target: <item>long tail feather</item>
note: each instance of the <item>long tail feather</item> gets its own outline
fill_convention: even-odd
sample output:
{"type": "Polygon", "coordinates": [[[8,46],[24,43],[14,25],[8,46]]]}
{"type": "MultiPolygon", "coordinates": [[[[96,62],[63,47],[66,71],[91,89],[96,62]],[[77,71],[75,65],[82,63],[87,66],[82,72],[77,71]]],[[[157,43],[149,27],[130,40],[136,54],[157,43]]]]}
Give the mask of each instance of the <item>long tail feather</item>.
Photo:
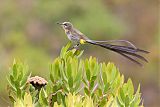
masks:
{"type": "Polygon", "coordinates": [[[101,44],[97,43],[95,44],[103,45],[107,47],[108,47],[118,50],[123,50],[127,52],[133,52],[134,53],[139,52],[144,53],[148,53],[150,52],[140,49],[126,46],[122,46],[109,44],[101,44]]]}
{"type": "Polygon", "coordinates": [[[143,66],[141,63],[134,59],[130,57],[123,53],[119,52],[118,53],[123,56],[132,61],[141,66],[143,66]]]}
{"type": "Polygon", "coordinates": [[[106,44],[98,43],[90,40],[86,42],[94,45],[97,45],[101,47],[105,48],[118,53],[123,56],[136,63],[139,65],[141,65],[141,63],[140,63],[131,57],[127,56],[129,55],[133,56],[143,61],[148,62],[144,57],[136,53],[138,53],[139,52],[148,54],[146,53],[150,53],[149,52],[141,49],[136,48],[136,49],[132,47],[124,46],[114,45],[110,44],[106,44]]]}
{"type": "Polygon", "coordinates": [[[144,53],[148,53],[150,52],[140,49],[139,49],[130,42],[129,41],[121,40],[114,40],[102,41],[88,40],[87,41],[87,42],[95,45],[97,44],[98,46],[98,44],[101,45],[109,45],[106,47],[110,47],[115,48],[121,50],[125,50],[131,52],[132,50],[133,53],[138,52],[144,53]],[[110,42],[114,41],[117,42],[115,41],[119,41],[123,42],[121,41],[129,42],[132,46],[133,47],[127,46],[123,46],[110,44],[106,43],[108,42],[112,41],[110,42]],[[104,44],[105,43],[107,44],[104,44]]]}
{"type": "Polygon", "coordinates": [[[136,46],[130,42],[126,40],[112,40],[100,41],[92,40],[93,42],[100,43],[119,43],[117,42],[121,43],[120,42],[122,43],[126,43],[131,46],[131,47],[136,49],[136,46]]]}
{"type": "MultiPolygon", "coordinates": [[[[148,62],[144,57],[136,53],[140,51],[138,50],[132,49],[128,50],[124,48],[119,48],[119,46],[117,46],[111,47],[107,45],[109,44],[107,44],[103,46],[106,46],[103,48],[107,47],[110,47],[110,51],[111,50],[117,52],[118,51],[122,53],[128,54],[136,57],[146,62],[148,62]]],[[[127,48],[127,47],[126,46],[126,48],[127,48]]],[[[109,48],[108,48],[108,49],[109,49],[109,48]]]]}

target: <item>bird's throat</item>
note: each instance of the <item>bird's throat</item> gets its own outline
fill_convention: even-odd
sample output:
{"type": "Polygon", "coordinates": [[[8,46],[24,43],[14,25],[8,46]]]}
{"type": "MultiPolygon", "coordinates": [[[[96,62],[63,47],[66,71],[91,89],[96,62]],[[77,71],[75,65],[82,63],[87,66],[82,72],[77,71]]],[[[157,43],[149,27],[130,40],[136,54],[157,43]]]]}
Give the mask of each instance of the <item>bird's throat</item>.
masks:
{"type": "Polygon", "coordinates": [[[65,30],[65,32],[67,35],[71,33],[70,32],[69,30],[65,30]]]}

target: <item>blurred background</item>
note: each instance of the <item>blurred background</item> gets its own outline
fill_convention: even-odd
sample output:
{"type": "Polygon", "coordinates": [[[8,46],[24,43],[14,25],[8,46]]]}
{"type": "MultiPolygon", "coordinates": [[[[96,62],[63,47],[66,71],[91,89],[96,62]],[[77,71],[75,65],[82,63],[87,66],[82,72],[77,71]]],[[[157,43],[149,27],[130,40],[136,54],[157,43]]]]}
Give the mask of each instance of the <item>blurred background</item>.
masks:
{"type": "Polygon", "coordinates": [[[158,0],[98,0],[38,0],[1,0],[0,5],[0,77],[1,81],[0,86],[0,107],[7,107],[10,103],[8,99],[7,94],[6,88],[7,84],[6,78],[9,72],[9,68],[12,64],[14,58],[19,59],[23,62],[29,65],[30,71],[32,71],[32,75],[38,75],[43,77],[48,78],[49,72],[49,64],[58,56],[62,46],[67,45],[68,40],[62,29],[55,23],[58,22],[69,21],[73,23],[76,28],[77,28],[91,39],[100,40],[125,39],[133,42],[136,46],[149,51],[152,52],[146,56],[150,63],[145,63],[143,68],[136,65],[128,60],[117,54],[95,46],[86,45],[81,47],[84,51],[83,58],[88,58],[89,56],[93,56],[98,58],[99,62],[103,61],[106,62],[114,62],[119,69],[122,75],[123,73],[126,80],[130,77],[133,81],[136,90],[139,83],[141,84],[141,88],[142,98],[145,107],[157,107],[160,105],[159,92],[160,85],[159,80],[160,82],[158,65],[160,67],[158,51],[160,44],[157,43],[160,39],[160,31],[158,34],[158,0]]]}

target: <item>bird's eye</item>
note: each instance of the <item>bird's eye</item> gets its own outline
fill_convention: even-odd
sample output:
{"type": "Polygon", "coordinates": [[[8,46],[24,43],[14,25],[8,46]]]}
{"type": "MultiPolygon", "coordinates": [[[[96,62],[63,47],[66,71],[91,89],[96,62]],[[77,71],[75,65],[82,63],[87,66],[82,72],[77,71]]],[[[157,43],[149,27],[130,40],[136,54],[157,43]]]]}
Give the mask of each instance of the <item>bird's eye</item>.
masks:
{"type": "Polygon", "coordinates": [[[63,24],[66,26],[67,26],[67,24],[63,24]]]}

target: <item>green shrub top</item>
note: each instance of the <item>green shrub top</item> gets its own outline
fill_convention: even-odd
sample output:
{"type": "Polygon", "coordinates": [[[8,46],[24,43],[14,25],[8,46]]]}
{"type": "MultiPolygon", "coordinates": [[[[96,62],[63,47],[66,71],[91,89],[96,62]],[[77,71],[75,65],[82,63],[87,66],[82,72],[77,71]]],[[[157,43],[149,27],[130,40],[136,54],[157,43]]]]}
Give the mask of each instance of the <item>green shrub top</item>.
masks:
{"type": "Polygon", "coordinates": [[[50,75],[48,80],[48,84],[46,86],[42,86],[40,90],[38,90],[33,86],[26,81],[31,76],[26,65],[18,61],[14,61],[11,71],[10,75],[8,76],[9,88],[8,86],[9,97],[15,107],[53,107],[51,106],[58,107],[137,107],[142,106],[141,102],[140,85],[135,93],[131,78],[124,84],[124,76],[120,74],[120,73],[113,63],[99,63],[96,58],[91,57],[88,59],[80,59],[81,54],[82,56],[83,51],[72,49],[74,50],[68,50],[71,44],[72,43],[68,43],[65,47],[63,47],[61,51],[60,56],[56,58],[50,66],[50,75]]]}

